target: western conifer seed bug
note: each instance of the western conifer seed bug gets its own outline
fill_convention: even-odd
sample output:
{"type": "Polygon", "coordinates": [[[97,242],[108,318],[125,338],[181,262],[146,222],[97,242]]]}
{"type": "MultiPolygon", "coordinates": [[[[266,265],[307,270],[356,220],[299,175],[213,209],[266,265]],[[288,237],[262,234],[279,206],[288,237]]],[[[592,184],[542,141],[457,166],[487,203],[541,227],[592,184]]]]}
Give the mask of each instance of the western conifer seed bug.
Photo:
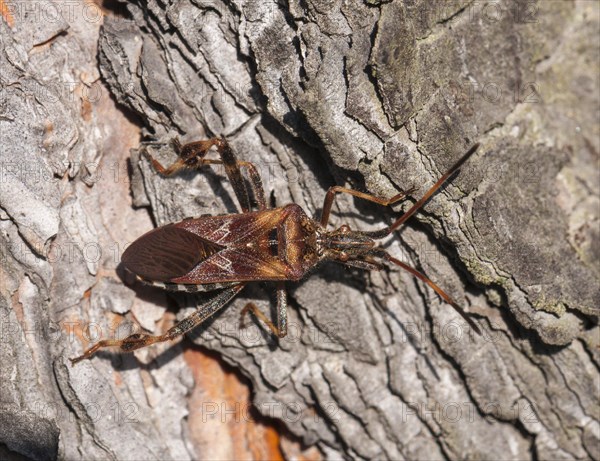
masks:
{"type": "Polygon", "coordinates": [[[192,218],[154,229],[133,242],[122,255],[122,264],[142,282],[173,291],[197,292],[219,290],[216,295],[162,335],[132,334],[121,340],[113,339],[101,340],[78,357],[70,360],[73,364],[90,357],[101,348],[117,346],[126,353],[156,343],[175,339],[199,325],[222,308],[251,281],[276,282],[277,317],[275,326],[252,302],[243,309],[242,315],[250,311],[263,321],[274,334],[281,338],[287,334],[287,308],[286,281],[299,281],[317,265],[326,261],[334,261],[365,270],[382,270],[384,261],[400,266],[428,285],[460,314],[479,335],[479,327],[446,293],[423,274],[390,255],[374,242],[389,235],[410,218],[467,160],[480,146],[475,144],[406,212],[390,225],[378,231],[353,231],[345,224],[334,230],[326,230],[335,194],[344,193],[385,206],[400,202],[406,198],[407,193],[400,193],[389,199],[384,199],[362,192],[338,186],[331,187],[326,194],[320,220],[311,219],[297,204],[268,209],[261,179],[253,163],[237,160],[227,141],[221,137],[182,145],[176,138],[172,143],[179,158],[166,169],[143,147],[142,152],[161,175],[169,176],[183,169],[196,169],[209,164],[223,165],[243,213],[192,218]],[[246,171],[257,208],[254,212],[242,170],[246,171]],[[206,159],[206,154],[215,146],[221,159],[206,159]]]}

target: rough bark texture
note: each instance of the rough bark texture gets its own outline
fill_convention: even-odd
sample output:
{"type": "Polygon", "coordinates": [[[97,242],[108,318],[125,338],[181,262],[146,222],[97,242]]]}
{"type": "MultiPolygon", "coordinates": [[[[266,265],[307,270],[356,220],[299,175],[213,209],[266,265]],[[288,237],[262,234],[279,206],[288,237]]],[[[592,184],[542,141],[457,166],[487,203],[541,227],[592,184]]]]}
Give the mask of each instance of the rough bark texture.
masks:
{"type": "MultiPolygon", "coordinates": [[[[314,447],[327,459],[600,459],[599,372],[599,93],[598,60],[599,6],[595,1],[437,2],[420,1],[190,1],[131,3],[116,14],[81,4],[35,2],[36,11],[2,1],[1,42],[0,312],[1,318],[0,453],[20,459],[182,459],[272,456],[258,451],[242,454],[227,446],[215,423],[251,418],[232,401],[193,391],[195,382],[209,383],[213,374],[192,356],[196,345],[213,350],[250,380],[255,411],[283,423],[291,438],[314,447]],[[236,201],[222,170],[191,172],[164,179],[136,152],[138,121],[144,133],[164,142],[177,135],[186,141],[224,134],[242,159],[258,165],[267,193],[276,204],[297,203],[310,213],[319,213],[327,186],[345,184],[386,198],[415,186],[417,199],[474,141],[483,145],[464,169],[406,227],[384,243],[389,251],[423,270],[471,311],[485,333],[479,338],[451,309],[411,276],[393,268],[370,274],[329,264],[299,284],[290,284],[290,335],[277,342],[252,321],[240,328],[240,308],[250,299],[272,313],[272,286],[250,286],[229,307],[178,345],[160,345],[125,356],[106,352],[73,368],[66,361],[100,337],[125,336],[134,324],[156,334],[191,312],[198,300],[122,283],[116,270],[123,247],[153,225],[161,225],[187,217],[237,211],[236,201]],[[117,100],[121,116],[104,88],[117,100]]],[[[399,213],[339,196],[335,225],[346,221],[356,229],[377,229],[399,213]]],[[[289,458],[300,449],[290,440],[279,448],[289,458]]],[[[166,148],[155,153],[167,164],[175,158],[166,148]]]]}

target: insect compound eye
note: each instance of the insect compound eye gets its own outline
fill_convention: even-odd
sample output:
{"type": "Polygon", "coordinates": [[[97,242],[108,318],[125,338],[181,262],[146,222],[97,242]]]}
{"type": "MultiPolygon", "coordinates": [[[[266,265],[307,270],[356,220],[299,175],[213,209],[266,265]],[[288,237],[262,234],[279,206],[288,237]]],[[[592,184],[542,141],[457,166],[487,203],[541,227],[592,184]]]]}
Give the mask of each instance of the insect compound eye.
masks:
{"type": "Polygon", "coordinates": [[[338,254],[338,258],[341,262],[345,262],[348,261],[349,257],[349,255],[345,252],[341,252],[338,254]]]}
{"type": "Polygon", "coordinates": [[[350,232],[350,228],[347,224],[343,224],[339,229],[340,232],[344,234],[348,233],[350,232]]]}

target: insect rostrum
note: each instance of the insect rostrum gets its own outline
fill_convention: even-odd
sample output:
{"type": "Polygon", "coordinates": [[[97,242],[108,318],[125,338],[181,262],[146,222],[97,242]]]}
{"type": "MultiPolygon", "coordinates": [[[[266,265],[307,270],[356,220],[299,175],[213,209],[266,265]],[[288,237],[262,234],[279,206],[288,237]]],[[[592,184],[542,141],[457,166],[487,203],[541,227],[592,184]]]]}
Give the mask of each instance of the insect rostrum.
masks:
{"type": "Polygon", "coordinates": [[[243,313],[250,311],[265,323],[274,334],[283,338],[287,332],[287,299],[284,282],[301,280],[312,268],[325,261],[334,261],[367,270],[380,270],[386,261],[402,267],[431,287],[464,318],[475,331],[480,333],[478,326],[446,293],[423,274],[388,254],[384,249],[377,246],[376,241],[388,235],[398,228],[417,211],[446,180],[453,175],[478,148],[477,143],[430,188],[428,192],[391,225],[377,231],[353,231],[347,224],[328,232],[327,226],[334,198],[337,193],[344,193],[385,206],[399,202],[407,198],[404,192],[386,200],[365,193],[337,186],[331,187],[326,195],[320,220],[311,219],[296,203],[268,210],[260,176],[252,163],[237,160],[227,141],[221,137],[181,145],[177,139],[172,142],[179,159],[166,169],[152,157],[144,147],[142,151],[159,173],[169,176],[183,169],[196,169],[209,164],[223,164],[243,213],[190,218],[152,230],[135,241],[127,248],[122,257],[122,265],[142,282],[170,290],[193,292],[219,290],[216,295],[162,335],[133,334],[121,340],[101,340],[79,357],[70,360],[73,364],[90,357],[99,349],[116,345],[123,351],[131,351],[159,342],[171,340],[196,327],[224,306],[250,282],[257,281],[275,282],[277,293],[277,317],[275,325],[251,302],[244,308],[243,313]],[[246,172],[258,209],[253,212],[242,170],[246,172]],[[221,159],[206,159],[206,155],[214,145],[221,159]]]}

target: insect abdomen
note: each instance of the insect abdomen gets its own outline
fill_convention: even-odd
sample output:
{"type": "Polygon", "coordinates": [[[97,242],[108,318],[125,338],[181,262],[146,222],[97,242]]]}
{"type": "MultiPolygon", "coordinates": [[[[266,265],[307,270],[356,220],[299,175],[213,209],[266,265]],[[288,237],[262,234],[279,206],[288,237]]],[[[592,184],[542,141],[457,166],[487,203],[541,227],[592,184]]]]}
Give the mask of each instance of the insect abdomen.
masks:
{"type": "Polygon", "coordinates": [[[225,288],[235,284],[233,283],[221,283],[199,284],[187,284],[163,282],[148,280],[136,275],[136,279],[143,284],[163,289],[172,292],[183,292],[190,293],[207,292],[225,288]]]}

